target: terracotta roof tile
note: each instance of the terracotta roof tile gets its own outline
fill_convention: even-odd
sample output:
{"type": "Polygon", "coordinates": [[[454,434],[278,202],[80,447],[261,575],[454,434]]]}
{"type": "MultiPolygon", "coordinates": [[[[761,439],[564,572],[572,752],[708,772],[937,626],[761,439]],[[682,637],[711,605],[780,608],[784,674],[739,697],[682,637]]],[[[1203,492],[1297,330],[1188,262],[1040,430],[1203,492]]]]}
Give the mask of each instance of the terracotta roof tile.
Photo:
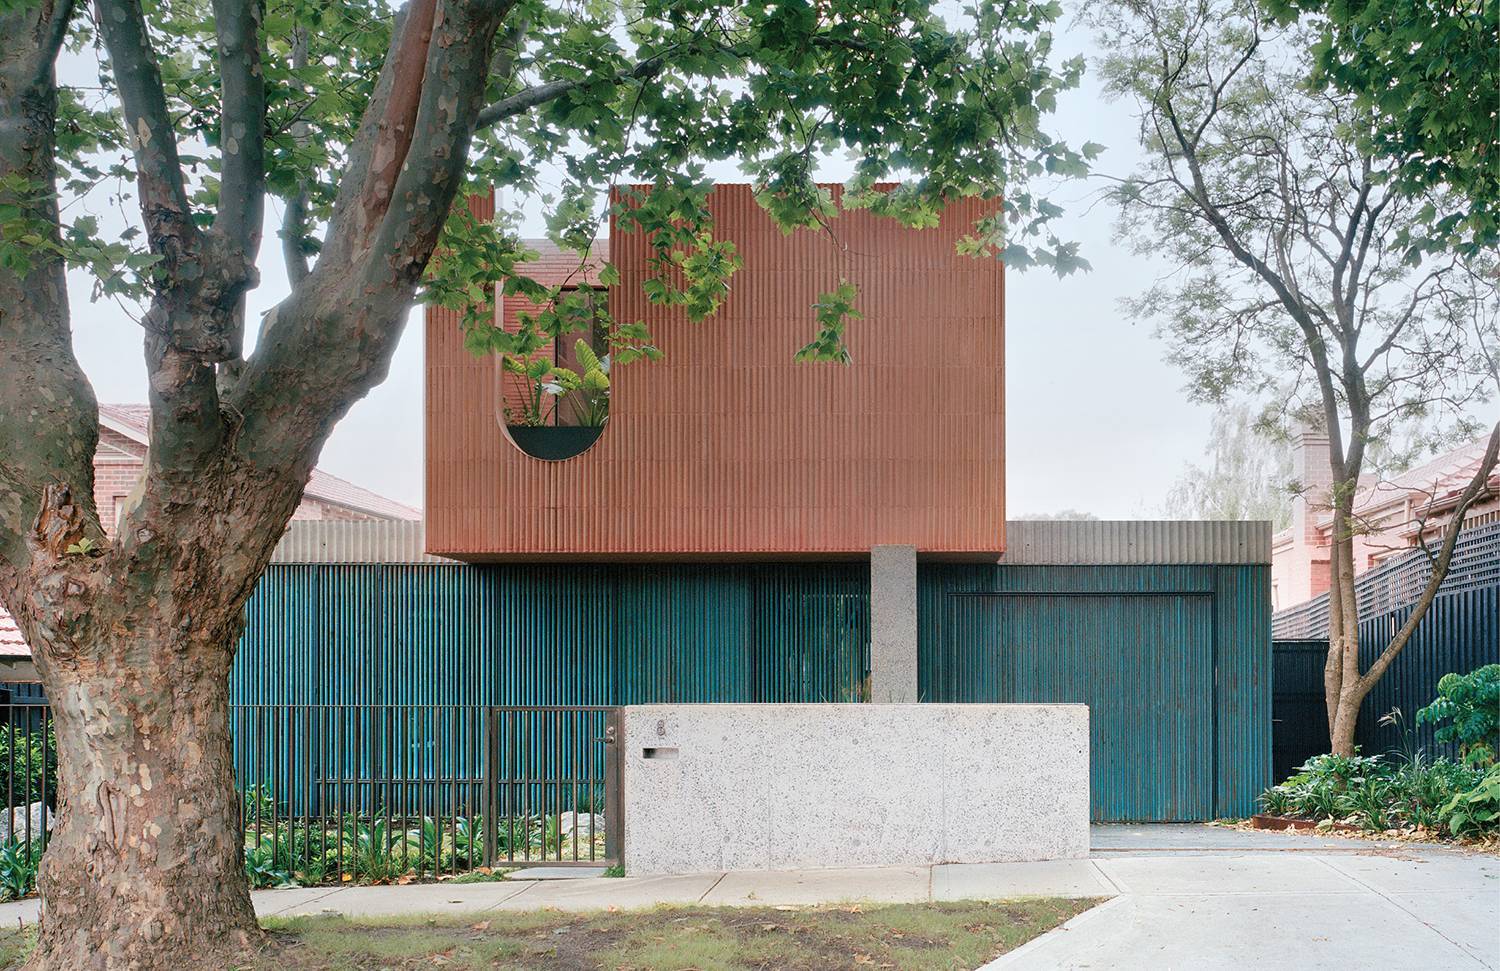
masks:
{"type": "Polygon", "coordinates": [[[404,520],[419,520],[423,517],[420,509],[393,500],[320,470],[314,468],[305,491],[306,497],[358,510],[387,519],[404,520]]]}
{"type": "Polygon", "coordinates": [[[23,658],[30,657],[30,651],[12,615],[7,612],[4,608],[0,606],[0,658],[23,658]]]}

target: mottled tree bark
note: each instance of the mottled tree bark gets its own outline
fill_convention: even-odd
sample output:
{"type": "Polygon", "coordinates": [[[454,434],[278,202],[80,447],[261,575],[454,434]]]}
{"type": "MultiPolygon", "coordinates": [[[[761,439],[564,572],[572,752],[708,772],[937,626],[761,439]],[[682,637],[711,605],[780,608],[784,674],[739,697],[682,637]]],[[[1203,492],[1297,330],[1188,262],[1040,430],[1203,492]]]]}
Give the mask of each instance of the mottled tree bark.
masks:
{"type": "MultiPolygon", "coordinates": [[[[239,621],[191,591],[180,591],[193,597],[191,625],[162,611],[147,627],[124,632],[100,660],[68,667],[53,663],[46,678],[59,744],[59,822],[48,845],[39,876],[44,927],[31,965],[35,967],[182,968],[188,955],[190,967],[225,967],[242,960],[261,938],[244,873],[227,712],[227,672],[239,621]],[[204,619],[205,606],[219,617],[204,619]]],[[[142,618],[134,611],[120,611],[120,616],[139,626],[142,618]]],[[[55,645],[33,645],[56,657],[55,645]]]]}

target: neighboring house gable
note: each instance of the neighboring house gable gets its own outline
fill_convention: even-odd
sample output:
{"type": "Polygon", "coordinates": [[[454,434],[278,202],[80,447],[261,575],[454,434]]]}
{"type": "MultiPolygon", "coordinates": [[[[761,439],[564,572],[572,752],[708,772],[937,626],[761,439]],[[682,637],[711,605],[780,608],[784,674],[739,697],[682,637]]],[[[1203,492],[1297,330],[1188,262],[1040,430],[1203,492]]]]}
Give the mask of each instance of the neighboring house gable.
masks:
{"type": "MultiPolygon", "coordinates": [[[[99,408],[100,422],[100,443],[95,460],[95,500],[101,522],[111,536],[139,480],[145,459],[148,439],[149,406],[134,404],[100,404],[99,408]]],[[[315,469],[305,489],[303,498],[293,516],[293,520],[421,520],[421,511],[315,469]]]]}
{"type": "MultiPolygon", "coordinates": [[[[1392,478],[1365,477],[1355,499],[1354,513],[1361,529],[1354,541],[1354,564],[1356,576],[1424,543],[1435,549],[1451,519],[1452,508],[1477,471],[1488,440],[1486,435],[1392,478]]],[[[1326,435],[1305,432],[1295,445],[1295,473],[1305,491],[1294,500],[1293,525],[1274,536],[1272,560],[1273,609],[1283,610],[1316,598],[1329,590],[1329,553],[1333,532],[1333,515],[1327,500],[1332,478],[1328,464],[1326,435]]],[[[1489,497],[1471,506],[1465,517],[1465,529],[1500,520],[1500,472],[1498,468],[1489,479],[1489,497]]]]}

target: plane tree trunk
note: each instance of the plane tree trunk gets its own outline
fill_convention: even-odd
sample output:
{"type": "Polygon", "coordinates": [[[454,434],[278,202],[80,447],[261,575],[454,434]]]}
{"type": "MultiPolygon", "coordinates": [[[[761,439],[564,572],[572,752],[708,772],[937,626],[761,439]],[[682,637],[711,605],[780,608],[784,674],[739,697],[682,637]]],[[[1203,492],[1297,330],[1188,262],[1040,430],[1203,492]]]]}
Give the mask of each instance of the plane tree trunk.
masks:
{"type": "MultiPolygon", "coordinates": [[[[109,636],[111,649],[97,660],[71,667],[52,665],[46,680],[59,745],[59,817],[38,876],[43,902],[44,931],[31,961],[36,967],[127,966],[134,968],[181,968],[187,954],[196,966],[233,966],[261,940],[245,876],[227,716],[227,669],[238,627],[235,617],[202,591],[168,588],[166,600],[192,600],[195,620],[189,625],[161,610],[143,626],[141,613],[116,602],[95,611],[101,623],[135,628],[109,636]]],[[[32,645],[53,655],[57,645],[32,645]]]]}

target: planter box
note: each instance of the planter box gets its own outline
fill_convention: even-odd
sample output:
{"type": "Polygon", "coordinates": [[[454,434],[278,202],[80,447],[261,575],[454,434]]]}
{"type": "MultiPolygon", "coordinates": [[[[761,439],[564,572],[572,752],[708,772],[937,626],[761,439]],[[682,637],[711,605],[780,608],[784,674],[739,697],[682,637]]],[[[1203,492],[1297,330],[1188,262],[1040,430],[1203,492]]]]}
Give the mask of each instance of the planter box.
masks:
{"type": "MultiPolygon", "coordinates": [[[[1274,831],[1290,830],[1305,831],[1314,831],[1319,828],[1317,820],[1256,814],[1250,818],[1251,828],[1274,831]]],[[[1329,828],[1342,832],[1361,832],[1360,827],[1341,822],[1333,822],[1329,828]]]]}
{"type": "Polygon", "coordinates": [[[1305,830],[1310,831],[1318,828],[1315,820],[1257,814],[1249,818],[1252,828],[1271,831],[1294,830],[1305,830]]]}
{"type": "Polygon", "coordinates": [[[603,432],[603,426],[527,426],[507,425],[507,430],[512,440],[522,451],[535,458],[552,461],[564,460],[583,453],[597,441],[603,432]]]}

